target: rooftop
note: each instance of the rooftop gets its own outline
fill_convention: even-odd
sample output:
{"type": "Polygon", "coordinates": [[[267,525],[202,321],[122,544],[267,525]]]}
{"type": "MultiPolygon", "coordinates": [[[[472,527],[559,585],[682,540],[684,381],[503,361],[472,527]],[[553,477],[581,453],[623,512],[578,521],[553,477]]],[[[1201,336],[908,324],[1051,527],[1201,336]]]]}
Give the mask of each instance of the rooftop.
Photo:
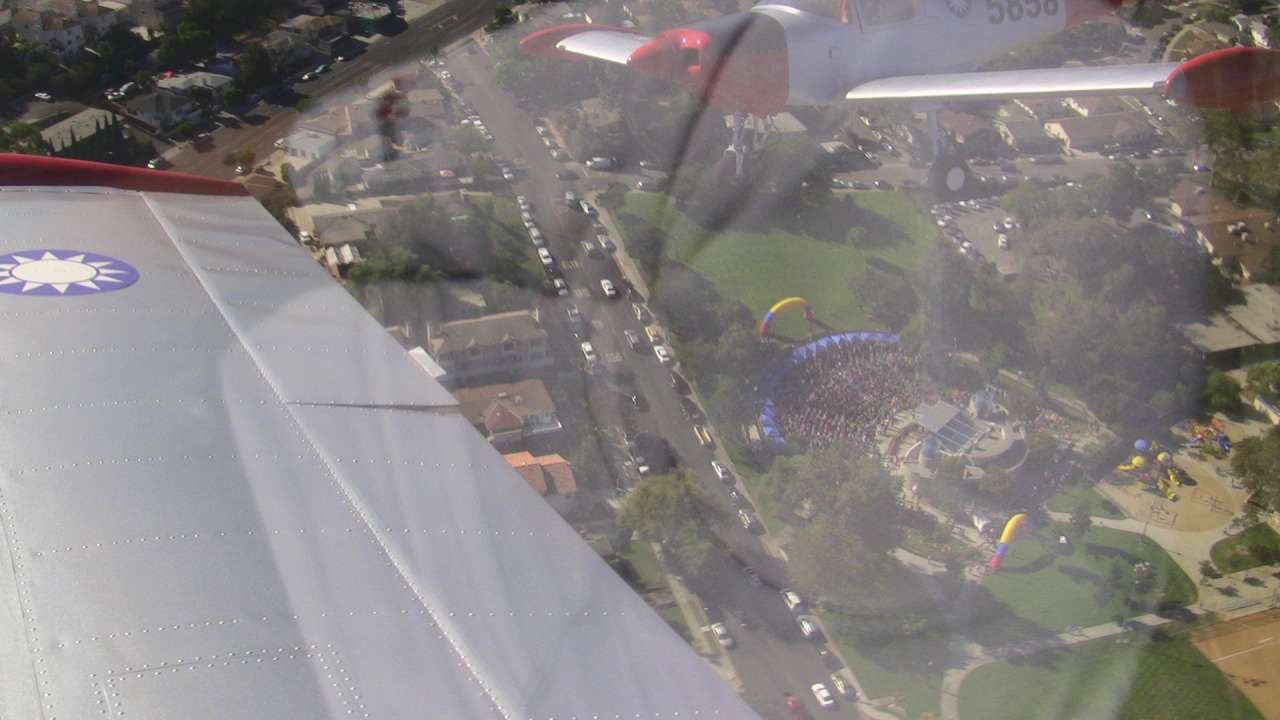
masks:
{"type": "Polygon", "coordinates": [[[82,140],[96,133],[100,127],[108,124],[116,115],[108,111],[96,108],[87,108],[41,131],[41,136],[57,150],[61,149],[78,140],[82,140]]]}
{"type": "Polygon", "coordinates": [[[429,327],[430,349],[434,356],[438,357],[443,353],[464,350],[474,347],[495,347],[507,341],[527,341],[538,340],[545,341],[547,333],[540,325],[536,312],[528,309],[488,315],[478,318],[453,321],[429,327]]]}
{"type": "Polygon", "coordinates": [[[537,378],[513,383],[488,385],[471,388],[462,388],[454,391],[462,413],[472,424],[486,426],[492,433],[517,429],[527,416],[555,414],[556,407],[543,382],[537,378]],[[512,427],[512,420],[518,424],[512,427]]]}
{"type": "Polygon", "coordinates": [[[1215,353],[1266,344],[1280,343],[1280,290],[1266,284],[1254,284],[1243,288],[1244,302],[1230,307],[1214,315],[1205,323],[1192,323],[1183,327],[1184,335],[1198,348],[1207,353],[1215,353]]]}
{"type": "Polygon", "coordinates": [[[553,490],[556,495],[573,495],[577,492],[576,480],[570,463],[558,454],[535,456],[528,452],[520,452],[504,454],[504,458],[540,495],[547,495],[549,490],[553,490]]]}

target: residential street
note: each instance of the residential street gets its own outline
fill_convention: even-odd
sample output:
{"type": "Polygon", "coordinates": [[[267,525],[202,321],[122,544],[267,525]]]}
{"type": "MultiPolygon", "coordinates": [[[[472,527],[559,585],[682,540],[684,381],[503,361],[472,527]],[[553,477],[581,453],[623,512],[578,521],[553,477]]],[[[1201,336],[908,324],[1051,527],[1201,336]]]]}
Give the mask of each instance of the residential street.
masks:
{"type": "Polygon", "coordinates": [[[815,682],[827,682],[830,673],[814,642],[802,638],[794,616],[787,610],[777,590],[785,580],[785,567],[764,550],[758,537],[740,528],[723,483],[715,478],[709,465],[716,453],[699,445],[669,379],[668,368],[660,364],[646,343],[641,351],[631,351],[623,337],[624,329],[644,333],[628,302],[641,297],[605,299],[598,282],[605,277],[624,287],[616,264],[604,258],[585,258],[579,244],[593,234],[583,213],[567,208],[563,192],[573,190],[582,196],[590,189],[600,189],[619,174],[589,171],[575,163],[568,164],[583,180],[568,183],[557,180],[555,173],[567,166],[551,159],[534,129],[535,119],[516,105],[513,97],[493,85],[487,56],[481,51],[458,51],[447,56],[448,69],[462,85],[463,94],[494,135],[498,155],[521,168],[513,190],[531,199],[537,219],[573,293],[548,304],[557,310],[547,314],[561,345],[568,344],[563,307],[575,302],[592,325],[591,341],[603,362],[587,385],[593,416],[616,439],[619,434],[615,424],[632,388],[647,400],[649,411],[635,413],[640,432],[659,434],[669,442],[680,464],[719,505],[711,523],[734,557],[723,557],[712,574],[685,580],[699,594],[711,618],[726,623],[738,644],[729,653],[751,703],[766,717],[787,717],[784,693],[791,692],[816,716],[854,718],[861,717],[848,700],[841,700],[837,712],[820,709],[808,688],[815,682]],[[739,563],[750,563],[766,581],[761,587],[751,587],[739,563]]]}

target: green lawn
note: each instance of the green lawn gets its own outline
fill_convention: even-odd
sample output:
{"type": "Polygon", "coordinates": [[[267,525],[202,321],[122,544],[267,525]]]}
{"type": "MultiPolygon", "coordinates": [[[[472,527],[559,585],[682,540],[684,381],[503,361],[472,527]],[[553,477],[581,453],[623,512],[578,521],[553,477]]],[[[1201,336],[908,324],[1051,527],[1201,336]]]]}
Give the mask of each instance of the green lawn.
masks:
{"type": "Polygon", "coordinates": [[[897,638],[879,647],[868,647],[842,634],[840,616],[823,610],[817,610],[824,624],[833,634],[832,641],[859,682],[872,697],[900,696],[906,718],[914,720],[926,713],[939,714],[944,660],[947,656],[947,640],[945,636],[930,635],[914,638],[897,638]]]}
{"type": "MultiPolygon", "coordinates": [[[[664,229],[668,237],[667,256],[706,277],[723,296],[743,303],[759,318],[778,300],[796,295],[810,300],[818,319],[838,329],[861,329],[875,326],[859,309],[856,295],[850,291],[851,281],[864,270],[869,257],[903,270],[910,269],[924,244],[937,237],[937,229],[904,195],[896,193],[865,193],[851,196],[868,235],[876,238],[875,247],[861,248],[849,242],[822,239],[776,225],[757,232],[732,229],[709,231],[669,205],[665,195],[630,192],[621,213],[635,215],[652,225],[664,229]]],[[[773,326],[777,334],[798,337],[810,334],[808,324],[797,314],[781,317],[773,326]]]]}
{"type": "Polygon", "coordinates": [[[1072,513],[1081,502],[1087,502],[1090,506],[1090,515],[1098,517],[1116,519],[1124,519],[1124,515],[1114,504],[1107,500],[1094,490],[1092,486],[1080,484],[1073,484],[1064,487],[1050,499],[1047,505],[1050,511],[1072,513]]]}
{"type": "Polygon", "coordinates": [[[1157,544],[1136,534],[1093,526],[1075,546],[1074,552],[1068,555],[1058,553],[1059,546],[1046,540],[1043,547],[1039,538],[1025,537],[1013,542],[1000,570],[986,579],[983,585],[997,600],[1006,604],[1017,619],[1052,632],[1061,632],[1071,625],[1090,626],[1112,621],[1118,616],[1130,616],[1146,612],[1150,609],[1126,607],[1120,591],[1102,605],[1094,598],[1100,583],[1106,576],[1115,558],[1120,558],[1127,569],[1140,560],[1152,564],[1163,599],[1183,606],[1195,601],[1197,593],[1194,583],[1157,544]]]}
{"type": "Polygon", "coordinates": [[[960,687],[960,717],[966,719],[998,720],[1033,717],[1080,718],[1103,718],[1119,720],[1200,720],[1204,718],[1247,720],[1262,717],[1250,701],[1231,684],[1228,679],[1193,646],[1185,632],[1163,641],[1134,642],[1134,635],[1098,640],[1055,651],[1047,651],[1016,660],[990,664],[973,671],[960,687]]]}
{"type": "Polygon", "coordinates": [[[1232,573],[1274,563],[1280,559],[1280,535],[1266,524],[1257,524],[1243,531],[1220,540],[1211,549],[1211,558],[1215,566],[1224,573],[1232,573]]]}

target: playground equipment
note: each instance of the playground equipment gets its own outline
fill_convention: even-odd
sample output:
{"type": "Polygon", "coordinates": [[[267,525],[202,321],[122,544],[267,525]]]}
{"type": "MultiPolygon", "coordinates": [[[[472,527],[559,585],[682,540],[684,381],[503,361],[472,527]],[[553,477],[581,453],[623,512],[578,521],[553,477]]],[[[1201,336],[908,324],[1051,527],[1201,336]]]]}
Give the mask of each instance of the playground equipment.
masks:
{"type": "Polygon", "coordinates": [[[815,319],[813,308],[806,299],[799,297],[791,297],[779,301],[765,314],[759,327],[759,335],[762,339],[768,335],[770,326],[778,313],[797,308],[803,308],[803,317],[812,324],[815,319]]]}
{"type": "Polygon", "coordinates": [[[1214,417],[1208,425],[1195,424],[1192,428],[1192,437],[1184,446],[1188,448],[1198,448],[1207,450],[1212,453],[1230,454],[1232,447],[1232,443],[1226,434],[1224,425],[1220,419],[1214,417]]]}
{"type": "Polygon", "coordinates": [[[1025,522],[1027,517],[1025,513],[1017,513],[1007,523],[1000,537],[996,553],[991,559],[989,563],[990,570],[994,572],[998,570],[1005,555],[1009,545],[1019,527],[1025,522]]]}
{"type": "Polygon", "coordinates": [[[1134,447],[1138,452],[1125,463],[1118,466],[1117,471],[1131,475],[1140,489],[1152,490],[1162,495],[1171,501],[1176,501],[1179,497],[1173,488],[1182,486],[1182,477],[1170,453],[1143,439],[1134,442],[1134,447]]]}

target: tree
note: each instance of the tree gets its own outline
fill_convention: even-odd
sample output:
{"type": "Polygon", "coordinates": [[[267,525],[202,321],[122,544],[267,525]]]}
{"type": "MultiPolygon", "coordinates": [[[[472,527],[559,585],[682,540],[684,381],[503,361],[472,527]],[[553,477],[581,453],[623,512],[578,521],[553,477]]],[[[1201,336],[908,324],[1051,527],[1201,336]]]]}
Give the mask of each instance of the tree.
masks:
{"type": "Polygon", "coordinates": [[[983,474],[977,481],[977,489],[990,497],[1003,500],[1009,497],[1016,488],[1016,483],[1011,475],[1002,468],[993,466],[986,469],[983,474]]]}
{"type": "Polygon", "coordinates": [[[236,59],[240,74],[239,84],[247,91],[253,91],[270,84],[274,81],[276,72],[271,56],[263,46],[258,44],[250,44],[236,59]]]}
{"type": "Polygon", "coordinates": [[[661,543],[685,571],[696,571],[709,556],[712,548],[711,537],[700,508],[702,503],[692,482],[680,472],[646,478],[624,502],[619,517],[619,523],[649,541],[661,543]]]}
{"type": "Polygon", "coordinates": [[[1226,373],[1219,371],[1214,371],[1207,377],[1202,393],[1202,403],[1205,413],[1221,413],[1233,415],[1242,410],[1243,404],[1240,396],[1242,389],[1238,382],[1226,373]]]}
{"type": "Polygon", "coordinates": [[[447,129],[445,133],[446,141],[464,154],[470,155],[487,152],[489,145],[480,132],[469,126],[458,126],[447,129]]]}
{"type": "Polygon", "coordinates": [[[1039,467],[1046,466],[1058,448],[1058,440],[1052,434],[1042,431],[1031,431],[1026,438],[1027,455],[1026,462],[1030,467],[1039,467]]]}
{"type": "Polygon", "coordinates": [[[852,289],[859,299],[862,307],[873,317],[889,329],[895,331],[901,330],[911,318],[917,307],[917,297],[908,279],[904,276],[883,271],[868,266],[852,284],[852,289]]]}
{"type": "Polygon", "coordinates": [[[1280,391],[1280,362],[1272,362],[1257,363],[1249,367],[1246,374],[1246,389],[1253,394],[1272,394],[1280,391]]]}
{"type": "Polygon", "coordinates": [[[1087,502],[1080,502],[1073,510],[1069,522],[1069,526],[1071,534],[1074,539],[1079,540],[1092,526],[1092,518],[1090,514],[1091,505],[1087,502]]]}
{"type": "Polygon", "coordinates": [[[234,86],[226,86],[223,92],[223,101],[226,106],[234,108],[240,106],[245,100],[245,93],[241,88],[234,86]]]}
{"type": "Polygon", "coordinates": [[[1235,444],[1232,454],[1231,463],[1232,470],[1253,494],[1252,501],[1273,511],[1280,511],[1280,427],[1272,429],[1262,436],[1246,438],[1235,444]]]}

